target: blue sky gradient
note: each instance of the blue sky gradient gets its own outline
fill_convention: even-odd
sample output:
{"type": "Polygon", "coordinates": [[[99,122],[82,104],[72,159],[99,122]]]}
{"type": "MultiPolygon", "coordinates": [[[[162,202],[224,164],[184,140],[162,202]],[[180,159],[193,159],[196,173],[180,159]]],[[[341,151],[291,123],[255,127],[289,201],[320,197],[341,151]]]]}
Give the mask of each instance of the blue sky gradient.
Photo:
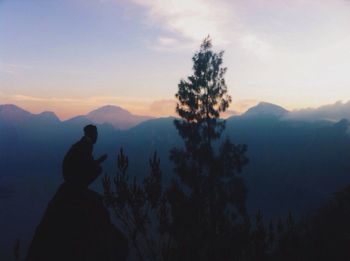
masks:
{"type": "Polygon", "coordinates": [[[320,106],[341,100],[348,101],[350,97],[350,79],[348,71],[350,67],[350,0],[288,0],[284,1],[270,0],[251,0],[247,1],[231,0],[88,0],[0,0],[0,103],[14,103],[33,112],[48,110],[54,111],[63,119],[87,112],[97,107],[107,104],[119,105],[136,114],[163,116],[174,114],[174,96],[179,80],[191,74],[191,58],[206,35],[211,34],[215,50],[225,49],[224,62],[228,68],[227,81],[230,94],[234,97],[230,110],[241,112],[262,100],[279,104],[289,109],[320,106]]]}

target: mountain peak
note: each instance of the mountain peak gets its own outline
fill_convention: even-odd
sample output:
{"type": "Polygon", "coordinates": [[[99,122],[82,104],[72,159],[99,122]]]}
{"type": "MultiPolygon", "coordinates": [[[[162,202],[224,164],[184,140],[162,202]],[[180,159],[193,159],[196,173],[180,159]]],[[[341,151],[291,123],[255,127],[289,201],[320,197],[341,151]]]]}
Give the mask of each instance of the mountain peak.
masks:
{"type": "Polygon", "coordinates": [[[11,104],[2,104],[4,105],[0,105],[0,119],[7,121],[11,121],[20,122],[29,118],[33,116],[31,113],[15,105],[11,104]]]}
{"type": "Polygon", "coordinates": [[[346,119],[342,119],[336,123],[332,126],[335,126],[333,127],[339,130],[346,131],[349,129],[350,122],[348,122],[350,121],[346,119]]]}
{"type": "Polygon", "coordinates": [[[26,111],[23,109],[13,104],[0,104],[0,112],[11,111],[21,112],[25,113],[29,113],[30,112],[26,111]]]}
{"type": "Polygon", "coordinates": [[[266,102],[260,102],[259,104],[247,110],[243,115],[243,116],[247,117],[262,116],[266,116],[281,117],[288,113],[289,111],[278,105],[266,102]]]}
{"type": "Polygon", "coordinates": [[[60,120],[54,112],[50,111],[45,111],[37,115],[38,116],[42,119],[46,120],[50,120],[55,122],[59,122],[60,120]]]}
{"type": "Polygon", "coordinates": [[[121,113],[129,115],[131,115],[132,114],[128,111],[118,106],[114,105],[107,105],[103,106],[94,110],[87,114],[91,116],[92,115],[100,113],[121,113]]]}
{"type": "Polygon", "coordinates": [[[92,111],[86,115],[88,119],[97,124],[110,123],[114,128],[119,129],[128,129],[146,120],[152,119],[151,117],[145,116],[139,116],[131,114],[130,112],[118,106],[112,105],[108,105],[101,107],[92,111]]]}

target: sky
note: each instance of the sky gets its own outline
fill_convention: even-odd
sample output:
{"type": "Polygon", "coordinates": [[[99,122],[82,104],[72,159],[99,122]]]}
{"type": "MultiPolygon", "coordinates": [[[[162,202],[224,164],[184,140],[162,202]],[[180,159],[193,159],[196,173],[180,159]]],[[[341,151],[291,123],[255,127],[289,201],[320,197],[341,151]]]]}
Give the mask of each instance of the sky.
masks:
{"type": "Polygon", "coordinates": [[[145,0],[0,0],[0,104],[12,103],[32,112],[53,111],[62,119],[86,113],[101,106],[109,104],[120,106],[135,114],[158,116],[174,115],[175,101],[174,95],[180,80],[190,75],[192,66],[191,58],[207,35],[211,36],[215,51],[225,50],[224,64],[228,69],[226,76],[229,94],[234,98],[229,111],[240,113],[261,101],[271,102],[292,110],[331,104],[340,101],[348,102],[350,96],[350,0],[145,0]]]}

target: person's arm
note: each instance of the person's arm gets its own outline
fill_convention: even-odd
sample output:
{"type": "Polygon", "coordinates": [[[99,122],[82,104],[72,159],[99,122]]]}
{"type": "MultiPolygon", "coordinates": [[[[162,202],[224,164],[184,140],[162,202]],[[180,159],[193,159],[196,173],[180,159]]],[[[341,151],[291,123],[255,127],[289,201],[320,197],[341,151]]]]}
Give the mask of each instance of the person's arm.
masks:
{"type": "Polygon", "coordinates": [[[96,160],[94,161],[96,161],[98,165],[105,161],[107,159],[108,155],[106,154],[104,154],[96,160]]]}
{"type": "Polygon", "coordinates": [[[102,173],[102,169],[98,160],[95,160],[92,153],[93,153],[93,146],[90,144],[84,143],[84,145],[81,152],[83,167],[85,169],[82,174],[83,175],[82,179],[85,185],[88,186],[102,173]]]}

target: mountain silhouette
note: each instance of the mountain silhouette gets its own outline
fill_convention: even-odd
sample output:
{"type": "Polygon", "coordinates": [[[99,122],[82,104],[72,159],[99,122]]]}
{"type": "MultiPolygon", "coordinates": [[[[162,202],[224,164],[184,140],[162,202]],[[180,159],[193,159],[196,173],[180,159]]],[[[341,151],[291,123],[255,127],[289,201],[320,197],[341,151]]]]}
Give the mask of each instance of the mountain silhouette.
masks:
{"type": "Polygon", "coordinates": [[[94,123],[99,124],[107,123],[111,124],[114,128],[122,130],[128,129],[135,126],[140,123],[153,118],[152,117],[146,116],[139,116],[131,114],[130,112],[118,106],[107,105],[92,111],[85,116],[94,123]]]}
{"type": "Polygon", "coordinates": [[[282,107],[271,103],[264,102],[260,102],[259,104],[247,110],[242,116],[245,117],[265,117],[267,116],[278,117],[278,118],[286,115],[289,111],[288,111],[282,107]]]}
{"type": "MultiPolygon", "coordinates": [[[[107,105],[92,111],[85,115],[76,116],[62,122],[68,125],[76,125],[80,127],[85,124],[93,123],[98,124],[104,124],[104,123],[112,125],[115,129],[124,130],[134,127],[142,122],[152,119],[154,117],[146,116],[140,116],[131,114],[130,112],[118,106],[107,105]]],[[[54,112],[47,111],[37,114],[31,113],[13,104],[0,105],[0,123],[6,124],[6,126],[25,126],[39,124],[43,123],[48,124],[56,124],[61,122],[54,112]]]]}
{"type": "Polygon", "coordinates": [[[30,246],[27,256],[25,260],[30,261],[50,260],[54,261],[69,260],[84,260],[89,261],[106,260],[126,260],[128,253],[128,243],[124,235],[116,228],[112,224],[107,210],[104,206],[102,197],[97,193],[86,188],[81,188],[65,182],[59,188],[48,206],[40,223],[37,227],[36,232],[30,246]]]}
{"type": "Polygon", "coordinates": [[[0,105],[0,122],[7,123],[7,124],[14,123],[21,123],[30,119],[31,118],[35,116],[35,115],[15,105],[9,104],[3,104],[5,105],[0,105]]]}
{"type": "Polygon", "coordinates": [[[92,120],[89,119],[85,116],[76,116],[74,117],[69,119],[65,121],[63,121],[64,126],[65,125],[74,126],[82,126],[92,123],[92,120]]]}
{"type": "Polygon", "coordinates": [[[350,123],[348,119],[343,119],[338,122],[334,124],[334,128],[335,128],[343,132],[347,132],[350,126],[350,123]]]}
{"type": "Polygon", "coordinates": [[[54,112],[49,111],[45,111],[39,114],[37,114],[37,118],[38,117],[45,121],[50,122],[56,122],[56,123],[60,122],[60,120],[54,112]]]}

